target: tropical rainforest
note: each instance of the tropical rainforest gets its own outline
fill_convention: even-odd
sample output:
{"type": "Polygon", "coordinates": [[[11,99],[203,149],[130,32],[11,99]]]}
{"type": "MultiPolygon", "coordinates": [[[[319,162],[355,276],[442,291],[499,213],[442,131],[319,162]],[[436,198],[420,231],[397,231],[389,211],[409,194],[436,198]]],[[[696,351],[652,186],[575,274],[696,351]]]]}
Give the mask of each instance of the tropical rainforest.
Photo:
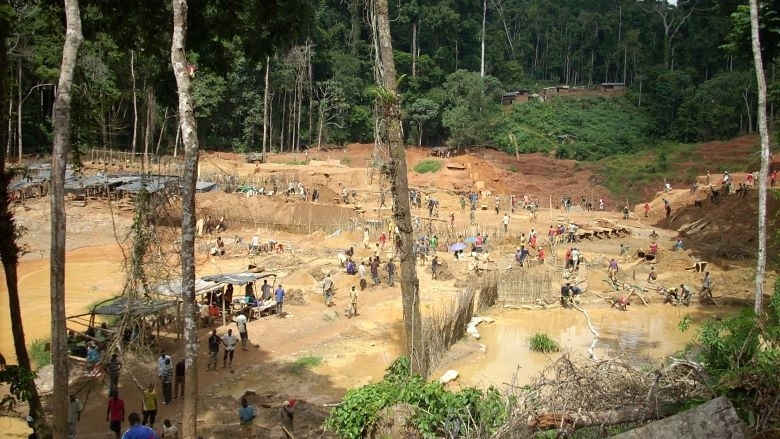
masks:
{"type": "MultiPolygon", "coordinates": [[[[586,160],[647,149],[660,142],[691,142],[725,138],[756,131],[757,89],[752,59],[748,1],[732,0],[597,0],[399,0],[390,4],[393,45],[402,95],[404,135],[408,144],[453,147],[490,146],[513,152],[556,151],[557,156],[586,160]],[[601,83],[620,84],[627,92],[609,96],[558,97],[502,107],[503,94],[524,90],[532,94],[552,86],[596,90],[601,83]]],[[[189,2],[189,57],[201,143],[207,150],[286,151],[370,141],[374,138],[373,104],[376,97],[370,15],[361,0],[194,0],[189,2]]],[[[168,155],[178,149],[176,91],[170,63],[171,5],[164,2],[104,0],[81,5],[85,41],[79,54],[73,93],[73,149],[82,153],[95,148],[168,155]]],[[[9,25],[7,68],[1,69],[10,88],[7,150],[9,158],[41,153],[51,150],[51,116],[64,34],[63,2],[44,0],[4,0],[0,13],[9,25]]],[[[763,1],[761,37],[770,93],[770,110],[780,99],[780,78],[775,77],[775,62],[780,40],[780,5],[763,1]]]]}

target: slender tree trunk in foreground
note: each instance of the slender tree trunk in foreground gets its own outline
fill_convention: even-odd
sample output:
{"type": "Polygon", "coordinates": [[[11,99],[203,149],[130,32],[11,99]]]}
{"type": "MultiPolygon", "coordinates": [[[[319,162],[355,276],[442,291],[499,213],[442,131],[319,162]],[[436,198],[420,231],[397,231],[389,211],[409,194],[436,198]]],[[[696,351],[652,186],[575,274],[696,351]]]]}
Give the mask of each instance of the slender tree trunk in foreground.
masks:
{"type": "Polygon", "coordinates": [[[767,91],[759,37],[758,0],[750,0],[751,38],[757,82],[758,94],[758,118],[761,143],[761,163],[758,181],[759,185],[758,228],[758,251],[755,284],[755,300],[754,309],[757,315],[762,312],[763,292],[763,286],[765,274],[766,258],[766,248],[767,182],[770,148],[767,120],[767,91]]]}
{"type": "MultiPolygon", "coordinates": [[[[10,148],[0,148],[0,257],[5,275],[9,301],[9,312],[17,365],[27,370],[32,370],[29,356],[27,351],[22,321],[18,284],[18,274],[17,270],[20,251],[17,241],[19,230],[12,212],[8,188],[14,176],[14,171],[6,168],[7,153],[11,152],[10,148]]],[[[4,80],[9,74],[9,61],[7,44],[11,27],[9,16],[0,11],[0,120],[9,120],[10,107],[6,101],[9,97],[8,81],[4,80]]],[[[51,427],[44,415],[38,393],[33,382],[29,389],[29,414],[33,419],[33,425],[42,438],[52,437],[51,427]]],[[[12,128],[10,123],[5,127],[0,127],[0,145],[8,144],[12,128]]]]}
{"type": "Polygon", "coordinates": [[[185,379],[187,383],[182,413],[182,439],[197,439],[198,388],[197,379],[198,340],[196,316],[198,312],[195,296],[195,263],[194,256],[195,226],[195,190],[197,178],[198,158],[198,143],[196,122],[193,109],[193,102],[191,90],[191,78],[188,73],[185,47],[187,27],[187,15],[188,5],[186,0],[173,0],[173,21],[174,25],[171,52],[171,59],[179,96],[179,116],[182,142],[184,149],[184,169],[181,183],[182,191],[182,234],[181,251],[182,297],[184,313],[184,327],[185,379]]]}
{"type": "Polygon", "coordinates": [[[410,360],[412,373],[427,376],[428,370],[428,356],[423,352],[422,333],[422,324],[419,305],[419,282],[416,272],[416,264],[412,251],[414,237],[413,233],[409,202],[407,168],[401,123],[401,112],[392,47],[388,13],[387,0],[373,0],[373,19],[375,23],[374,35],[377,60],[378,79],[384,95],[379,98],[382,109],[379,116],[384,119],[379,124],[384,128],[378,141],[389,144],[389,159],[385,171],[390,178],[393,201],[393,214],[395,223],[400,233],[400,279],[403,307],[404,330],[406,341],[406,352],[410,360]]]}
{"type": "Polygon", "coordinates": [[[51,341],[54,385],[50,410],[53,415],[53,430],[55,439],[66,439],[68,434],[67,421],[68,401],[68,351],[65,306],[65,252],[66,222],[64,198],[64,187],[67,159],[71,148],[70,133],[71,91],[79,47],[83,39],[82,34],[78,0],[65,0],[66,32],[59,79],[53,111],[53,131],[54,135],[51,172],[51,247],[50,256],[51,278],[51,341]]]}

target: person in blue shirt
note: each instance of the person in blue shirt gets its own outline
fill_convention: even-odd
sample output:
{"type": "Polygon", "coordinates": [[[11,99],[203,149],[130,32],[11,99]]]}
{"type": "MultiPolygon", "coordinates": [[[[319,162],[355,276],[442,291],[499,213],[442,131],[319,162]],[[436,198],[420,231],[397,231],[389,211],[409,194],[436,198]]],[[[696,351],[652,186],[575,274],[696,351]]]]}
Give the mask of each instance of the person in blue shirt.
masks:
{"type": "Polygon", "coordinates": [[[256,410],[253,406],[248,404],[248,400],[245,396],[241,401],[241,406],[238,411],[240,423],[241,433],[240,437],[241,439],[254,437],[254,420],[256,416],[256,410]]]}
{"type": "Polygon", "coordinates": [[[282,284],[279,284],[277,289],[275,290],[276,310],[277,317],[281,318],[283,317],[282,313],[285,291],[282,287],[282,284]]]}
{"type": "Polygon", "coordinates": [[[160,439],[154,429],[141,424],[141,419],[139,413],[134,412],[129,415],[128,420],[131,426],[125,432],[122,436],[122,439],[160,439]]]}

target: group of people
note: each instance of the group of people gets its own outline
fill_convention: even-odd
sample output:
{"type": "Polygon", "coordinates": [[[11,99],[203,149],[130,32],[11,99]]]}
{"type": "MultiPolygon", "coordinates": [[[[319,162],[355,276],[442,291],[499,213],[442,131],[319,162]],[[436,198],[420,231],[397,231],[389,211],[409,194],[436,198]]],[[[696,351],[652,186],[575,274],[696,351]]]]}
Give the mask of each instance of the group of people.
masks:
{"type": "MultiPolygon", "coordinates": [[[[116,438],[129,439],[179,439],[177,426],[166,418],[163,423],[161,435],[153,428],[157,412],[157,401],[155,392],[152,384],[144,393],[142,400],[142,408],[143,418],[136,412],[131,412],[127,418],[130,426],[122,435],[122,424],[125,420],[126,406],[125,401],[116,393],[111,394],[106,411],[106,420],[109,424],[109,428],[114,432],[116,438]]],[[[69,437],[75,437],[75,423],[70,423],[71,415],[76,415],[77,420],[83,408],[79,400],[71,395],[68,415],[69,419],[69,437]]]]}

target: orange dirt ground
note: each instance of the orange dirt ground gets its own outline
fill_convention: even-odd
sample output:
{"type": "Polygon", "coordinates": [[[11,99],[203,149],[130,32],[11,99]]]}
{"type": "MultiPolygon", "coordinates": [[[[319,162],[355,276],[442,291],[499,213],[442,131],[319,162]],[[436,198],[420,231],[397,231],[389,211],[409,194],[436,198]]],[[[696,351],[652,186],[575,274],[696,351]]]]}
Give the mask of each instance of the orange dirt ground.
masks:
{"type": "MultiPolygon", "coordinates": [[[[249,323],[251,350],[237,352],[234,371],[205,372],[206,350],[199,361],[199,428],[204,438],[228,437],[237,431],[238,398],[248,390],[255,392],[250,401],[260,410],[259,437],[283,437],[278,425],[280,402],[293,397],[299,400],[296,416],[296,438],[322,437],[320,427],[328,409],[322,405],[337,402],[347,389],[380,379],[389,363],[402,353],[400,289],[386,286],[371,287],[360,295],[358,318],[344,318],[345,296],[356,279],[341,272],[335,253],[354,245],[357,259],[365,259],[373,253],[361,247],[361,231],[347,232],[346,227],[391,215],[387,208],[379,209],[379,187],[366,166],[372,155],[372,145],[351,145],[346,148],[310,153],[272,155],[268,164],[247,165],[239,154],[205,153],[200,157],[202,174],[230,174],[259,187],[273,177],[283,186],[289,178],[321,190],[321,204],[273,197],[218,193],[198,194],[199,217],[224,215],[228,229],[224,234],[229,254],[220,258],[209,257],[208,250],[216,237],[205,235],[196,242],[198,275],[242,271],[251,262],[279,275],[278,279],[298,300],[286,306],[287,319],[268,317],[249,323]],[[286,243],[286,253],[249,261],[244,246],[233,246],[233,237],[240,236],[246,241],[254,233],[286,243]],[[327,271],[334,273],[337,288],[335,308],[325,309],[317,283],[327,271]],[[357,190],[359,207],[334,203],[342,185],[357,190]],[[323,364],[300,371],[292,364],[304,356],[320,357],[323,364]],[[308,165],[288,164],[306,158],[317,160],[308,165]],[[341,225],[342,233],[330,234],[341,225]]],[[[428,156],[425,150],[410,148],[407,153],[410,186],[439,199],[442,219],[455,212],[457,228],[471,234],[479,230],[469,226],[468,212],[461,214],[458,193],[473,190],[492,193],[479,202],[488,208],[477,213],[480,230],[497,230],[510,193],[537,197],[540,201],[539,221],[531,222],[527,214],[518,210],[512,216],[509,240],[494,239],[490,255],[500,268],[510,266],[518,235],[535,227],[543,238],[550,224],[569,220],[588,225],[604,219],[626,226],[633,235],[622,239],[584,241],[578,245],[594,264],[581,275],[587,290],[584,301],[596,312],[608,317],[612,311],[599,296],[614,294],[604,283],[606,262],[617,255],[620,242],[634,250],[649,246],[648,233],[658,230],[661,253],[656,266],[660,284],[670,286],[685,282],[696,289],[701,276],[684,269],[698,260],[708,260],[717,284],[716,298],[722,303],[744,303],[753,290],[756,190],[744,198],[729,197],[714,207],[706,198],[702,208],[695,208],[687,187],[649,197],[650,216],[645,220],[641,204],[634,207],[631,220],[623,220],[606,188],[590,187],[591,172],[575,168],[575,161],[555,160],[538,153],[515,158],[492,150],[478,150],[442,160],[428,156]],[[685,252],[670,251],[678,229],[703,217],[710,222],[703,230],[685,237],[685,252]],[[590,197],[593,189],[593,197],[606,199],[605,212],[585,212],[576,205],[580,196],[590,197]],[[410,170],[424,159],[441,160],[445,165],[437,173],[417,174],[410,170]],[[576,204],[570,213],[561,212],[557,201],[568,194],[576,204]],[[673,208],[671,220],[664,219],[662,198],[668,198],[673,208]],[[492,195],[503,195],[501,215],[494,214],[492,195]]],[[[86,207],[68,206],[68,313],[84,312],[87,304],[114,294],[124,281],[120,263],[133,213],[102,202],[90,202],[86,207]]],[[[17,218],[28,231],[23,240],[29,250],[19,267],[27,340],[48,337],[48,283],[44,272],[48,263],[49,229],[47,200],[31,200],[17,208],[17,218]]],[[[471,259],[453,261],[444,244],[437,251],[451,275],[447,280],[431,280],[427,266],[417,266],[421,287],[421,306],[424,313],[455,297],[466,276],[471,259]]],[[[139,385],[145,385],[154,374],[154,358],[123,354],[126,369],[119,387],[130,411],[140,410],[139,385]]],[[[79,393],[87,407],[80,425],[79,438],[110,438],[105,417],[106,386],[98,385],[94,391],[79,393]]],[[[631,258],[620,263],[624,281],[643,285],[650,265],[631,258]]],[[[730,144],[702,145],[699,150],[713,165],[729,161],[730,144]]],[[[565,249],[548,249],[548,263],[531,270],[551,270],[554,291],[560,286],[561,276],[553,267],[565,249]]],[[[180,419],[181,399],[160,408],[156,427],[166,418],[180,419]]],[[[635,307],[630,312],[661,310],[661,297],[648,289],[649,309],[635,307]]],[[[0,317],[4,354],[12,352],[6,315],[0,317]]],[[[160,341],[177,360],[183,354],[176,339],[166,336],[160,341]]],[[[438,369],[456,368],[459,361],[448,356],[438,369]]],[[[510,379],[515,365],[507,365],[508,377],[492,377],[497,381],[510,379]]],[[[769,212],[777,212],[780,204],[771,196],[769,212]]],[[[747,151],[750,142],[739,138],[740,152],[747,151]]],[[[174,224],[179,213],[170,210],[165,213],[174,224]]],[[[0,309],[6,309],[6,294],[0,294],[0,309]]],[[[467,348],[468,355],[480,356],[479,349],[467,348]]],[[[427,216],[425,209],[412,210],[415,216],[427,216]]],[[[734,173],[734,182],[744,181],[744,174],[734,173]]],[[[708,306],[695,304],[695,308],[706,314],[708,306]]],[[[372,246],[380,232],[371,230],[372,246]]],[[[12,437],[27,437],[22,430],[12,437]]],[[[772,286],[773,272],[765,285],[772,286]]],[[[565,310],[552,310],[556,316],[565,310]]]]}

